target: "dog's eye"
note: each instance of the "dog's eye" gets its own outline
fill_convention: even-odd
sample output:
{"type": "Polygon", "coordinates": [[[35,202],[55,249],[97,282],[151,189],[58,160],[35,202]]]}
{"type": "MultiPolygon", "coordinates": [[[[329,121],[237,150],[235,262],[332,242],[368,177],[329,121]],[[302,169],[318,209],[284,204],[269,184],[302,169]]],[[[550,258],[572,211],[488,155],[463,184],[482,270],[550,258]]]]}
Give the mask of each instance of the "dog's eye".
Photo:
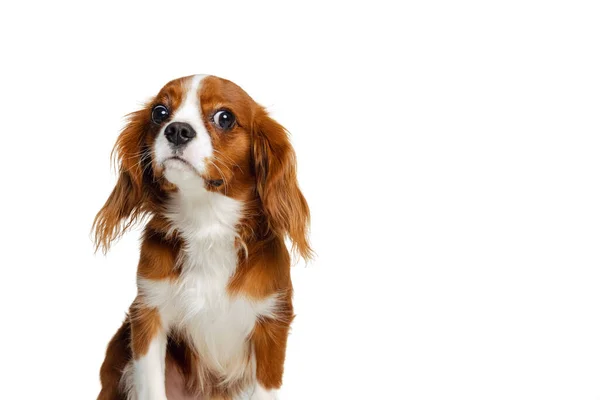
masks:
{"type": "Polygon", "coordinates": [[[169,116],[169,110],[163,105],[157,105],[152,109],[152,113],[151,117],[153,122],[157,124],[159,124],[166,120],[169,116]]]}
{"type": "Polygon", "coordinates": [[[228,130],[232,128],[235,122],[235,117],[230,111],[226,110],[221,110],[215,113],[213,117],[213,121],[220,129],[224,130],[228,130]]]}

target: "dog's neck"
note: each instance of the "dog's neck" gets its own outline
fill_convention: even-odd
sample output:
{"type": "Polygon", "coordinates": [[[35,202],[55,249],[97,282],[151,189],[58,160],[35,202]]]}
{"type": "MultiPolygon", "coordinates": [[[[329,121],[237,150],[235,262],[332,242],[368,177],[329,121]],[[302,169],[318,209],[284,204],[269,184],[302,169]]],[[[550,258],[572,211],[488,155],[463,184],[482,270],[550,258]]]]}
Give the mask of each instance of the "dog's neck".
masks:
{"type": "Polygon", "coordinates": [[[242,250],[247,252],[253,243],[268,241],[274,238],[275,233],[270,230],[255,186],[249,182],[236,182],[235,198],[229,193],[225,196],[225,189],[217,191],[207,185],[201,177],[182,171],[166,171],[165,175],[177,188],[169,193],[164,215],[170,224],[169,233],[176,231],[187,247],[210,248],[212,252],[219,249],[218,243],[228,247],[234,245],[237,251],[242,250]]]}

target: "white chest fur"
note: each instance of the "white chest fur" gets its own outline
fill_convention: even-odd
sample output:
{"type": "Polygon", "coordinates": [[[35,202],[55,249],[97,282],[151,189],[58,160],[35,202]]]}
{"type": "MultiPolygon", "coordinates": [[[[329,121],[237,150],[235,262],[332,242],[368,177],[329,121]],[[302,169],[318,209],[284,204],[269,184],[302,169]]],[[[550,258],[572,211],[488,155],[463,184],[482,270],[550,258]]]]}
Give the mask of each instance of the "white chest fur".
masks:
{"type": "Polygon", "coordinates": [[[203,190],[190,198],[179,194],[172,199],[167,216],[186,243],[181,255],[182,273],[178,279],[157,281],[144,279],[138,279],[138,288],[146,304],[158,308],[165,328],[175,328],[186,334],[207,366],[228,380],[240,377],[247,369],[252,359],[247,340],[258,318],[265,316],[273,317],[277,304],[276,295],[257,302],[240,295],[232,296],[227,292],[227,285],[237,266],[237,251],[235,247],[236,227],[241,211],[241,205],[237,200],[203,190]]]}

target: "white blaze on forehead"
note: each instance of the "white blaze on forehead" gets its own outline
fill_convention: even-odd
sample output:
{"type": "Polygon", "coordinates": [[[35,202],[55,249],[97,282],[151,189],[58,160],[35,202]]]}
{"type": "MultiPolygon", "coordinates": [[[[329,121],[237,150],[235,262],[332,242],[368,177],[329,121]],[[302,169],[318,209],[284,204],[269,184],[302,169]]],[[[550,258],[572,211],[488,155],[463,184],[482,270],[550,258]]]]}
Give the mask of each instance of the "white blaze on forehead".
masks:
{"type": "Polygon", "coordinates": [[[204,126],[202,122],[202,118],[200,106],[199,93],[203,80],[207,75],[195,75],[186,81],[186,90],[183,97],[183,101],[175,112],[171,121],[187,122],[198,132],[201,127],[204,131],[204,126]]]}

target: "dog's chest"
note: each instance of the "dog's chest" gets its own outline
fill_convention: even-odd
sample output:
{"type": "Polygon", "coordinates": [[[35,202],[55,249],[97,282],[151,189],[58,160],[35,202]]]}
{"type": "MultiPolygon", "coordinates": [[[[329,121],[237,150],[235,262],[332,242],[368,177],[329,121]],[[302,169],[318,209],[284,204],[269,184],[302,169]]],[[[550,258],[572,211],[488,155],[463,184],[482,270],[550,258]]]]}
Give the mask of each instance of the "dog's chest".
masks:
{"type": "Polygon", "coordinates": [[[247,338],[251,333],[258,318],[271,312],[274,304],[268,300],[256,302],[239,295],[231,296],[227,291],[227,281],[224,276],[211,276],[195,271],[189,271],[177,280],[166,284],[161,288],[157,288],[161,293],[162,300],[160,310],[161,316],[168,326],[184,334],[189,342],[194,346],[205,362],[217,369],[228,369],[229,365],[238,362],[247,355],[247,338]]]}
{"type": "Polygon", "coordinates": [[[232,199],[209,197],[203,207],[186,208],[186,204],[174,204],[172,208],[178,211],[168,215],[173,224],[186,243],[180,253],[181,273],[177,279],[161,281],[147,281],[139,282],[147,300],[159,309],[163,323],[170,328],[184,334],[189,342],[194,346],[204,362],[214,369],[225,375],[230,375],[247,363],[250,354],[247,339],[251,333],[258,318],[265,316],[272,317],[276,307],[276,296],[256,301],[239,294],[233,295],[228,292],[228,284],[237,267],[238,253],[235,244],[236,235],[235,226],[238,219],[239,209],[232,199]]]}

